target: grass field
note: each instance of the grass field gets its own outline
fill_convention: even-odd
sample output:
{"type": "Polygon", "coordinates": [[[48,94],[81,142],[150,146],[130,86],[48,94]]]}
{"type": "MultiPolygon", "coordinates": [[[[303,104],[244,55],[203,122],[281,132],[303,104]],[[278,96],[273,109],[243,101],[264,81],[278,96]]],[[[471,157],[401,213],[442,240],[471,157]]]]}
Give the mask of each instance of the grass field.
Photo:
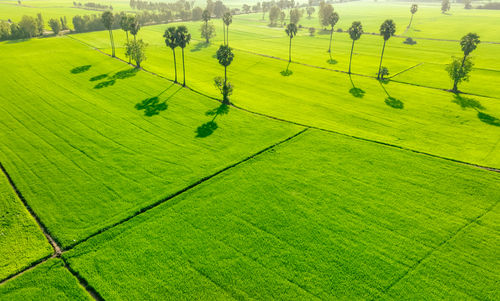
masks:
{"type": "Polygon", "coordinates": [[[498,214],[500,176],[451,163],[340,136],[309,130],[286,143],[178,197],[156,209],[79,246],[65,255],[70,265],[79,271],[107,299],[140,298],[145,295],[149,300],[165,294],[175,299],[190,291],[192,298],[209,299],[227,298],[244,299],[324,299],[339,298],[344,299],[400,296],[418,297],[418,287],[425,286],[427,296],[470,297],[481,299],[494,299],[499,269],[488,264],[495,261],[499,236],[493,221],[498,214]],[[461,254],[476,254],[474,262],[467,263],[467,255],[456,255],[461,254]],[[441,258],[458,264],[445,265],[441,258]],[[423,277],[430,268],[431,274],[423,277]],[[471,276],[471,269],[478,273],[471,276]],[[148,285],[148,292],[141,290],[148,285]]]}
{"type": "Polygon", "coordinates": [[[36,223],[14,192],[4,174],[0,170],[0,268],[0,280],[21,270],[32,263],[51,254],[52,248],[46,239],[36,223]]]}
{"type": "Polygon", "coordinates": [[[52,259],[37,267],[36,269],[30,270],[5,284],[0,286],[0,299],[3,300],[93,300],[88,294],[78,283],[78,282],[64,266],[62,260],[58,259],[52,259]]]}
{"type": "MultiPolygon", "coordinates": [[[[165,28],[174,24],[141,27],[138,37],[148,43],[142,70],[132,68],[124,56],[125,32],[114,30],[118,59],[112,58],[107,31],[0,43],[0,161],[6,172],[0,175],[0,300],[244,299],[308,300],[312,299],[387,300],[415,299],[492,300],[500,299],[500,226],[500,172],[500,68],[499,11],[464,10],[461,4],[453,4],[449,15],[440,14],[438,4],[420,4],[411,29],[404,32],[410,16],[409,3],[360,1],[333,5],[342,18],[337,27],[345,29],[353,20],[362,20],[366,32],[376,32],[381,22],[391,16],[398,25],[397,37],[390,38],[382,64],[390,69],[390,81],[375,80],[383,38],[366,33],[355,45],[352,76],[346,74],[351,43],[347,33],[334,33],[333,54],[336,64],[327,63],[328,34],[320,30],[316,15],[300,20],[303,28],[293,40],[291,76],[280,75],[287,66],[288,40],[282,27],[269,28],[261,13],[234,16],[229,35],[235,57],[227,73],[235,88],[231,106],[223,106],[212,79],[225,71],[213,56],[222,41],[221,20],[213,20],[218,34],[209,46],[200,40],[200,22],[184,22],[194,38],[186,49],[187,88],[174,84],[172,53],[162,38],[165,28]],[[464,94],[446,92],[452,85],[443,67],[461,53],[458,40],[469,31],[477,31],[483,41],[471,55],[475,65],[470,82],[459,85],[464,94]],[[407,35],[418,41],[412,46],[402,43],[407,35]],[[317,26],[318,32],[311,38],[308,27],[317,26]],[[55,239],[54,248],[47,241],[55,239]]],[[[27,0],[21,8],[12,1],[0,1],[0,19],[28,14],[26,9],[40,10],[45,16],[86,12],[72,7],[72,2],[27,0]]],[[[116,12],[128,8],[128,0],[102,3],[116,5],[116,12]]],[[[182,64],[178,50],[178,74],[182,81],[182,64]]],[[[233,0],[227,6],[243,5],[242,0],[233,0]]]]}

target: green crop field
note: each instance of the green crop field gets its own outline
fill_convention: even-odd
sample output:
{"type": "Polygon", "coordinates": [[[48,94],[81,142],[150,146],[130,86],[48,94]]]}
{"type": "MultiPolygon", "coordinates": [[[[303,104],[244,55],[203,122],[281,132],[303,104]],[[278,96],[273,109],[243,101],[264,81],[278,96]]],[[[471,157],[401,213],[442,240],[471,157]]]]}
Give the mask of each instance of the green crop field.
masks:
{"type": "MultiPolygon", "coordinates": [[[[173,14],[170,24],[142,24],[135,39],[145,42],[145,58],[137,69],[135,58],[128,63],[125,31],[112,30],[117,57],[113,58],[109,31],[62,34],[0,42],[0,300],[127,300],[190,299],[287,300],[336,299],[359,300],[500,300],[500,101],[500,11],[487,9],[464,9],[464,3],[451,3],[451,9],[443,15],[440,2],[421,3],[409,29],[411,2],[357,1],[332,4],[340,17],[333,34],[331,58],[327,51],[331,32],[320,25],[318,2],[310,18],[303,12],[296,37],[290,40],[284,28],[290,21],[288,8],[283,25],[269,26],[269,11],[233,15],[227,40],[234,57],[226,72],[234,91],[226,105],[213,79],[225,72],[216,55],[225,42],[221,18],[212,18],[216,34],[207,44],[200,32],[203,21],[179,22],[180,16],[173,14]],[[456,92],[446,69],[454,58],[463,59],[460,39],[469,32],[477,33],[481,41],[460,67],[470,71],[470,81],[460,82],[456,92]],[[163,36],[169,26],[185,26],[192,37],[183,52],[176,47],[176,66],[179,83],[174,83],[174,57],[163,36]],[[395,34],[386,43],[382,65],[390,71],[384,80],[376,80],[384,38],[378,34],[381,22],[392,18],[396,24],[395,34]],[[352,48],[352,74],[348,74],[352,43],[348,30],[353,21],[361,21],[365,32],[352,48]],[[416,42],[412,45],[404,42],[409,36],[416,42]],[[182,86],[184,66],[187,86],[182,86]]],[[[75,7],[72,1],[46,0],[0,1],[0,20],[20,21],[24,15],[42,14],[45,19],[102,13],[75,7]]],[[[114,6],[113,13],[145,14],[122,0],[95,3],[114,6]]],[[[223,3],[231,9],[258,3],[232,0],[223,3]]],[[[204,1],[181,5],[206,7],[204,1]]]]}

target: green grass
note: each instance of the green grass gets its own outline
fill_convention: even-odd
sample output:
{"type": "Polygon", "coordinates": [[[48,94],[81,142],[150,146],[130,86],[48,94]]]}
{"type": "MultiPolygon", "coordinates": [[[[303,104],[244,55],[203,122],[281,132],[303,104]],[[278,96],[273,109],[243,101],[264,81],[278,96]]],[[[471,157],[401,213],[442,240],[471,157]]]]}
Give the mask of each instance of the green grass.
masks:
{"type": "Polygon", "coordinates": [[[0,299],[3,300],[93,300],[87,292],[80,286],[78,282],[64,266],[60,259],[52,259],[31,270],[30,270],[0,286],[0,299]]]}
{"type": "MultiPolygon", "coordinates": [[[[227,73],[235,88],[232,100],[235,104],[251,110],[288,120],[400,146],[444,157],[487,166],[500,167],[499,145],[500,103],[497,98],[473,96],[464,96],[458,99],[451,93],[434,89],[399,83],[392,81],[382,87],[377,80],[361,76],[352,76],[352,83],[346,74],[297,64],[291,64],[292,76],[284,77],[279,73],[286,68],[287,62],[248,53],[248,51],[287,58],[287,41],[283,29],[261,27],[238,16],[234,20],[230,33],[230,45],[235,48],[235,58],[227,73]],[[364,91],[361,98],[351,95],[352,84],[364,91]],[[402,109],[386,104],[396,98],[402,105],[402,109]]],[[[422,58],[433,61],[396,76],[394,80],[418,84],[429,84],[434,87],[449,88],[450,83],[443,66],[438,64],[454,53],[459,54],[458,42],[424,41],[411,50],[398,39],[394,38],[388,46],[386,60],[400,66],[394,70],[403,70],[420,63],[422,58]],[[410,78],[412,74],[419,74],[414,81],[410,78]],[[403,59],[409,55],[414,61],[403,59]]],[[[186,52],[187,82],[189,86],[215,97],[220,97],[213,85],[213,77],[223,74],[222,68],[213,57],[219,40],[207,46],[195,39],[186,52]]],[[[347,70],[349,45],[347,34],[336,34],[335,54],[340,62],[335,65],[326,64],[327,55],[324,51],[328,42],[326,36],[311,37],[301,34],[294,41],[293,57],[299,62],[316,66],[347,70]]],[[[173,78],[172,53],[164,44],[162,33],[166,25],[143,28],[139,36],[150,44],[147,52],[148,60],[142,64],[148,70],[173,78]]],[[[353,64],[353,71],[373,75],[378,63],[381,40],[379,36],[365,36],[357,43],[356,54],[353,64]]],[[[498,72],[477,70],[477,82],[470,82],[474,93],[496,97],[498,88],[493,84],[498,78],[498,72]]],[[[477,66],[500,69],[495,56],[499,45],[483,44],[477,51],[477,66]]],[[[105,32],[75,35],[74,37],[109,52],[109,41],[105,32]]],[[[115,31],[116,45],[122,45],[125,37],[123,32],[115,31]]],[[[196,39],[199,23],[187,23],[196,39]]],[[[118,55],[123,57],[123,50],[118,50],[118,55]]]]}
{"type": "Polygon", "coordinates": [[[34,220],[17,196],[11,187],[5,175],[0,170],[0,280],[23,269],[41,258],[48,256],[53,252],[52,248],[34,220]]]}
{"type": "Polygon", "coordinates": [[[0,111],[3,142],[0,146],[0,158],[29,203],[54,237],[64,246],[72,244],[103,228],[131,215],[140,209],[160,200],[209,175],[297,132],[298,127],[254,116],[231,108],[226,115],[206,115],[218,107],[219,103],[174,85],[165,80],[143,72],[134,73],[129,66],[101,54],[69,38],[36,40],[15,44],[3,44],[0,51],[5,75],[1,82],[0,111]],[[163,102],[167,109],[152,116],[145,116],[145,111],[136,109],[146,104],[150,109],[160,109],[163,102]],[[217,127],[212,133],[206,130],[212,120],[217,127]],[[108,78],[91,81],[103,74],[108,78]],[[10,89],[22,84],[24,89],[10,89]]]}
{"type": "Polygon", "coordinates": [[[425,286],[426,296],[462,297],[466,294],[479,299],[494,298],[495,284],[500,280],[498,266],[492,265],[498,252],[498,228],[494,218],[498,216],[499,175],[446,161],[315,130],[309,130],[290,141],[214,178],[162,205],[78,246],[63,256],[105,299],[116,300],[127,298],[155,298],[166,295],[173,299],[188,295],[192,298],[212,299],[233,297],[237,299],[308,299],[319,298],[370,299],[374,297],[400,297],[411,291],[417,297],[419,287],[425,286]],[[398,283],[384,295],[393,282],[398,283]],[[448,265],[441,258],[453,261],[448,265]],[[468,273],[471,268],[478,273],[468,273]]]}

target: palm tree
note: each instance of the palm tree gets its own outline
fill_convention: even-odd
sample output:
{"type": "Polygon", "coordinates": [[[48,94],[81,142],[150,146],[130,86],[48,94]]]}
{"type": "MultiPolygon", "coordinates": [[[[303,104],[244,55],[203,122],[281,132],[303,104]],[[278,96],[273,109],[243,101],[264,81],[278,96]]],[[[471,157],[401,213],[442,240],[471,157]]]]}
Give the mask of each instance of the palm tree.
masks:
{"type": "Polygon", "coordinates": [[[185,71],[185,66],[184,49],[189,43],[191,39],[191,34],[188,33],[188,30],[186,26],[181,25],[177,27],[176,32],[176,42],[178,46],[182,49],[182,53],[183,73],[183,86],[187,85],[186,84],[185,71]]]}
{"type": "Polygon", "coordinates": [[[131,17],[129,30],[134,37],[134,41],[136,41],[136,34],[137,36],[139,29],[140,31],[140,25],[138,20],[137,17],[133,16],[135,17],[131,17]]]}
{"type": "Polygon", "coordinates": [[[227,46],[228,46],[229,42],[228,36],[229,32],[229,26],[232,22],[232,16],[230,12],[226,12],[223,16],[223,24],[224,24],[226,28],[224,32],[224,41],[227,46]],[[227,35],[226,33],[227,30],[227,35]]]}
{"type": "MultiPolygon", "coordinates": [[[[205,23],[205,32],[208,32],[208,22],[210,21],[211,17],[210,12],[206,9],[205,9],[202,14],[202,19],[205,23]]],[[[205,36],[206,40],[207,45],[209,42],[209,35],[207,35],[205,36]]]]}
{"type": "MultiPolygon", "coordinates": [[[[130,30],[131,24],[133,20],[133,17],[128,15],[123,15],[121,19],[120,20],[120,28],[126,32],[126,37],[127,41],[126,43],[128,46],[129,42],[129,38],[128,31],[130,30]]],[[[131,62],[131,57],[129,57],[129,65],[131,62]]]]}
{"type": "Polygon", "coordinates": [[[412,4],[410,11],[412,15],[411,16],[410,22],[408,26],[406,27],[409,28],[410,28],[414,14],[416,13],[418,9],[418,5],[416,4],[412,4]]]}
{"type": "Polygon", "coordinates": [[[173,52],[174,66],[175,77],[174,82],[177,83],[177,77],[176,62],[175,49],[178,45],[177,42],[177,38],[176,29],[174,26],[170,26],[172,27],[167,28],[163,36],[165,39],[166,46],[171,48],[173,52]]]}
{"type": "MultiPolygon", "coordinates": [[[[460,68],[460,72],[462,70],[465,64],[467,58],[470,53],[478,47],[476,46],[480,43],[479,36],[475,33],[469,33],[463,37],[462,38],[460,42],[461,48],[464,54],[460,68]]],[[[459,79],[455,77],[454,84],[452,91],[457,92],[457,87],[459,79]]]]}
{"type": "Polygon", "coordinates": [[[348,31],[351,39],[353,40],[352,44],[350,57],[349,66],[349,72],[347,73],[351,74],[351,67],[352,57],[354,46],[355,41],[359,39],[363,33],[362,25],[361,22],[357,21],[354,21],[348,31]]]}
{"type": "Polygon", "coordinates": [[[380,79],[382,65],[382,61],[384,53],[386,43],[389,38],[395,34],[396,29],[396,25],[394,21],[390,19],[388,19],[383,22],[380,28],[380,34],[383,36],[384,40],[381,56],[378,73],[377,78],[378,79],[380,79]]]}
{"type": "Polygon", "coordinates": [[[112,50],[112,57],[115,57],[115,52],[114,41],[112,32],[112,28],[114,20],[114,17],[112,12],[110,11],[105,11],[102,15],[102,21],[103,23],[105,28],[109,31],[110,39],[112,50]]]}
{"type": "Polygon", "coordinates": [[[339,16],[337,12],[333,12],[327,17],[328,23],[331,27],[330,39],[328,52],[330,53],[330,59],[332,59],[331,54],[331,47],[332,39],[333,35],[334,27],[338,21],[339,20],[339,16]]]}
{"type": "Polygon", "coordinates": [[[289,23],[286,28],[285,31],[289,37],[290,38],[289,47],[289,64],[291,61],[291,45],[292,39],[297,33],[297,29],[298,31],[297,25],[293,23],[289,23]]]}
{"type": "Polygon", "coordinates": [[[228,82],[227,81],[227,68],[231,63],[234,57],[232,50],[229,46],[225,45],[221,45],[218,50],[216,54],[218,60],[220,65],[224,66],[224,82],[222,92],[223,90],[223,103],[225,104],[229,104],[229,99],[227,93],[228,82]]]}

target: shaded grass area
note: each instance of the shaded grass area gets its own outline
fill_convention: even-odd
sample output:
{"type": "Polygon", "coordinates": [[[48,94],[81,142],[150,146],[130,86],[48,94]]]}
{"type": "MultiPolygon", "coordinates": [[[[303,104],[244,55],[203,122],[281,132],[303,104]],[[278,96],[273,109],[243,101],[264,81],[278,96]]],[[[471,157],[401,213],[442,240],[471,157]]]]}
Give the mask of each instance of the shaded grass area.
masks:
{"type": "Polygon", "coordinates": [[[415,287],[415,296],[454,298],[466,295],[481,299],[490,296],[499,280],[498,266],[490,265],[500,247],[494,242],[498,234],[496,203],[500,196],[498,174],[459,165],[446,161],[319,131],[311,130],[225,173],[221,174],[162,205],[90,240],[63,255],[68,262],[106,299],[141,298],[155,299],[166,295],[173,299],[188,295],[192,298],[211,299],[222,298],[255,299],[330,299],[335,298],[360,299],[406,296],[405,277],[392,287],[393,282],[406,275],[411,278],[410,286],[415,287]],[[413,275],[424,274],[427,267],[432,271],[433,286],[426,286],[427,278],[413,275]],[[480,216],[481,232],[475,232],[477,225],[470,223],[480,216]],[[452,258],[454,264],[448,266],[439,260],[443,257],[452,258]],[[418,296],[418,287],[425,286],[425,293],[418,296]],[[479,246],[474,242],[484,235],[485,239],[479,246]],[[469,255],[480,259],[471,263],[469,255]],[[472,266],[478,273],[467,273],[472,266]],[[427,258],[422,264],[413,269],[423,258],[427,258]]]}
{"type": "Polygon", "coordinates": [[[39,228],[36,222],[29,213],[10,185],[6,177],[0,169],[0,280],[19,271],[33,263],[41,259],[50,255],[53,251],[51,246],[39,228]]]}
{"type": "Polygon", "coordinates": [[[80,286],[78,282],[64,266],[62,260],[58,259],[52,259],[30,270],[0,286],[0,299],[3,300],[93,300],[89,294],[80,286]]]}
{"type": "Polygon", "coordinates": [[[129,66],[98,53],[75,41],[65,38],[36,40],[20,44],[2,45],[0,52],[4,59],[5,75],[0,84],[0,127],[2,135],[0,158],[28,202],[54,237],[63,247],[67,247],[165,197],[207,176],[297,132],[299,127],[274,121],[235,110],[215,120],[218,128],[205,138],[197,137],[197,128],[208,120],[205,112],[218,108],[219,103],[184,89],[180,89],[167,81],[140,71],[131,71],[129,66]],[[93,89],[97,82],[96,77],[105,82],[109,78],[116,80],[115,84],[99,89],[93,89]],[[72,73],[73,68],[88,65],[92,66],[84,72],[72,73]],[[21,84],[24,89],[9,89],[21,84]],[[109,74],[105,79],[101,74],[109,74]]]}

